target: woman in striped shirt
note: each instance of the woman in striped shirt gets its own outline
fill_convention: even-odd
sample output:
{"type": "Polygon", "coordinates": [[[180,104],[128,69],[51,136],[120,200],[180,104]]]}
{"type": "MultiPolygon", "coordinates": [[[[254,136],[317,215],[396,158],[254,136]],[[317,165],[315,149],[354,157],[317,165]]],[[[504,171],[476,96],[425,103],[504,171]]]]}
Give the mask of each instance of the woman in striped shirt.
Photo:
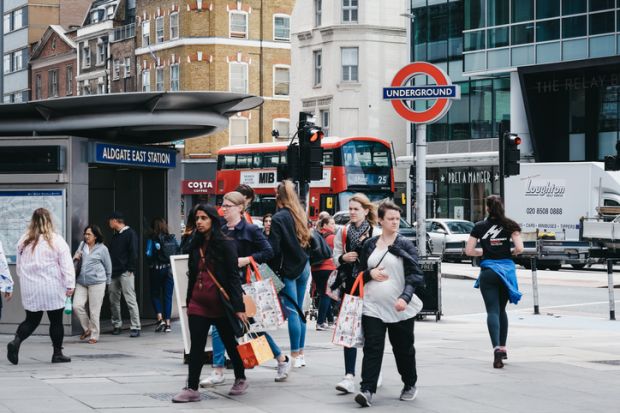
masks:
{"type": "Polygon", "coordinates": [[[13,364],[18,364],[19,347],[24,340],[31,335],[40,323],[45,310],[50,321],[49,333],[54,347],[51,363],[70,362],[70,358],[63,355],[62,350],[64,335],[62,316],[66,298],[72,296],[75,286],[75,272],[69,247],[63,238],[54,232],[51,216],[47,209],[39,208],[33,214],[27,232],[20,239],[17,246],[16,272],[20,280],[22,303],[26,313],[26,320],[19,325],[14,340],[7,344],[7,358],[13,364]]]}

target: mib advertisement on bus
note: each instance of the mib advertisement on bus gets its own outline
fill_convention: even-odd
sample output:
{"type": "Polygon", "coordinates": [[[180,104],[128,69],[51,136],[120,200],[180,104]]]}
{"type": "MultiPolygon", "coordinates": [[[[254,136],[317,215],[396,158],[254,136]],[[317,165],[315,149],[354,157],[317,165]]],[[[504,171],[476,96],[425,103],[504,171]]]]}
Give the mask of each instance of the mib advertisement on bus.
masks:
{"type": "MultiPolygon", "coordinates": [[[[277,178],[277,172],[273,170],[262,170],[257,171],[253,170],[254,171],[240,171],[240,184],[246,184],[253,188],[276,188],[278,183],[277,178]]],[[[323,169],[323,175],[321,181],[311,181],[310,187],[329,187],[331,178],[331,169],[323,169]]]]}

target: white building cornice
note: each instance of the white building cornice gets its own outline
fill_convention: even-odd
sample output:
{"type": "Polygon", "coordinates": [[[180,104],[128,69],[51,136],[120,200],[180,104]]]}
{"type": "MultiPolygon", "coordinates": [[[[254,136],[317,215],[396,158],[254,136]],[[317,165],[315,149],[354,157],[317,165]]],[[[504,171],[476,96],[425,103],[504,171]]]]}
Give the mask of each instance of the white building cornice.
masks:
{"type": "Polygon", "coordinates": [[[77,30],[76,41],[84,40],[100,34],[106,34],[114,29],[114,22],[111,20],[107,20],[102,22],[83,27],[77,30]]]}
{"type": "Polygon", "coordinates": [[[291,50],[291,44],[287,42],[262,41],[255,40],[214,37],[193,37],[191,38],[183,38],[143,47],[136,48],[135,54],[138,55],[148,54],[152,52],[156,52],[184,46],[198,46],[221,45],[241,47],[247,47],[260,48],[262,43],[263,48],[291,50]]]}
{"type": "Polygon", "coordinates": [[[69,63],[74,62],[77,57],[77,54],[75,50],[71,50],[73,51],[45,58],[40,58],[30,61],[30,63],[32,70],[36,70],[47,67],[64,63],[69,63]]]}

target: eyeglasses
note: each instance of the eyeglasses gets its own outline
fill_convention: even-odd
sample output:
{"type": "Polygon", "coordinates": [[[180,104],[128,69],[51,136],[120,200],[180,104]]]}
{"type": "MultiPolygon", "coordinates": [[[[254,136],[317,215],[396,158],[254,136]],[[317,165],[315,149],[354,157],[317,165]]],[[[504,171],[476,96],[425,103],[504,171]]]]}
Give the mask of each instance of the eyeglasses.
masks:
{"type": "Polygon", "coordinates": [[[232,207],[238,206],[239,205],[229,204],[222,204],[221,207],[223,209],[228,209],[232,207]]]}

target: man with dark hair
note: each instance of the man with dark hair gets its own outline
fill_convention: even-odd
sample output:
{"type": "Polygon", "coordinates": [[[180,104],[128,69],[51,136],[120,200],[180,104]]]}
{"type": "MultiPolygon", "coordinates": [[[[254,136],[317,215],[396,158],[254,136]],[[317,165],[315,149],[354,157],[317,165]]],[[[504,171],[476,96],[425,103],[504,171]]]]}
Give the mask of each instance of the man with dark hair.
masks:
{"type": "Polygon", "coordinates": [[[114,231],[112,238],[108,247],[112,262],[112,279],[109,288],[109,295],[112,317],[113,330],[112,334],[117,335],[121,334],[123,322],[121,312],[121,294],[124,295],[130,314],[131,330],[130,337],[139,337],[141,328],[138,304],[136,299],[134,275],[137,269],[138,257],[138,238],[136,232],[125,224],[124,217],[121,213],[115,211],[110,216],[108,220],[109,227],[114,231]]]}

